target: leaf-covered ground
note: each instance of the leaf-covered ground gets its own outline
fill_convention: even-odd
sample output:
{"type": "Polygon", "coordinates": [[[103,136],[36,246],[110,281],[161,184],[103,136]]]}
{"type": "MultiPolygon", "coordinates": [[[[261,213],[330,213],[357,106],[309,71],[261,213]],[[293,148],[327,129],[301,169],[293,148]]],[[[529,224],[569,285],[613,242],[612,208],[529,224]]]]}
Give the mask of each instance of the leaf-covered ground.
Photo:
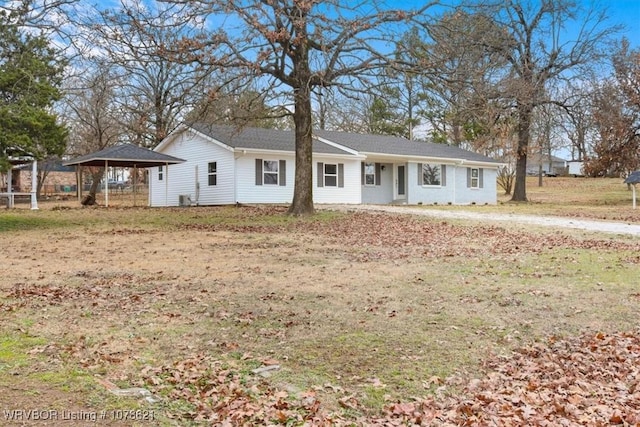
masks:
{"type": "MultiPolygon", "coordinates": [[[[548,342],[518,349],[512,356],[486,360],[488,376],[478,379],[454,377],[446,379],[430,378],[439,386],[434,397],[386,403],[382,416],[348,418],[341,414],[326,411],[312,389],[293,397],[286,391],[274,389],[265,382],[244,382],[237,367],[227,365],[201,354],[166,366],[144,369],[144,384],[160,394],[166,387],[171,390],[170,397],[190,401],[197,410],[187,414],[175,414],[177,418],[185,417],[217,425],[267,425],[276,424],[322,426],[327,425],[345,426],[349,425],[376,426],[408,425],[469,426],[489,425],[496,426],[608,426],[613,425],[640,426],[640,335],[637,331],[607,335],[602,333],[561,340],[551,337],[548,342]],[[459,391],[450,395],[448,387],[459,391]]],[[[341,389],[340,405],[353,410],[362,409],[355,394],[347,394],[341,389]]]]}
{"type": "MultiPolygon", "coordinates": [[[[640,244],[636,239],[579,233],[457,223],[398,215],[366,213],[323,213],[309,220],[285,217],[284,207],[241,208],[69,210],[52,213],[50,228],[3,234],[12,250],[0,254],[1,265],[11,265],[0,280],[1,341],[0,356],[0,405],[28,404],[34,394],[49,400],[62,383],[73,397],[72,407],[131,404],[106,399],[102,379],[125,387],[143,387],[163,400],[151,408],[162,414],[160,425],[358,425],[549,425],[640,425],[640,331],[634,329],[639,315],[640,291],[634,288],[640,265],[640,244]],[[265,379],[252,369],[277,366],[265,379]],[[20,382],[20,388],[5,387],[20,382]]],[[[143,400],[136,407],[149,408],[143,400]]]]}

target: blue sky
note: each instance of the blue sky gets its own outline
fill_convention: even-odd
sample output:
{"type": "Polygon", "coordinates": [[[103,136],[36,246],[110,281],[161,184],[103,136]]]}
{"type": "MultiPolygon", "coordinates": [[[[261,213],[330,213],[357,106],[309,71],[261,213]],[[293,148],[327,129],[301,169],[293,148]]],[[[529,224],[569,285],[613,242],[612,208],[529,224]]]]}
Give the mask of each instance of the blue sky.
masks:
{"type": "MultiPolygon", "coordinates": [[[[620,37],[625,36],[630,42],[632,48],[640,48],[640,0],[575,0],[578,4],[582,4],[584,8],[589,8],[593,4],[597,9],[606,8],[608,17],[607,25],[611,26],[620,24],[626,27],[624,31],[620,35],[620,37]]],[[[386,0],[386,4],[390,7],[401,8],[417,8],[431,0],[386,0]]],[[[459,4],[460,0],[444,0],[443,3],[452,5],[459,4]]],[[[537,0],[521,0],[534,2],[537,0]]]]}
{"type": "Polygon", "coordinates": [[[633,47],[638,48],[640,47],[640,0],[610,0],[607,5],[612,23],[618,23],[623,24],[627,27],[624,34],[630,42],[633,47]]]}

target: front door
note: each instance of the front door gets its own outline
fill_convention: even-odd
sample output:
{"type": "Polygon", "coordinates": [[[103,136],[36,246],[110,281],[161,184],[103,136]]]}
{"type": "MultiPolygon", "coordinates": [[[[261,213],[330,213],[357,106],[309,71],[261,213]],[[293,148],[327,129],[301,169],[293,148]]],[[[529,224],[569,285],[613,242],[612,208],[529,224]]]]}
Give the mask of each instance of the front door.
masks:
{"type": "Polygon", "coordinates": [[[398,165],[396,168],[396,199],[406,199],[406,180],[405,165],[398,165]]]}

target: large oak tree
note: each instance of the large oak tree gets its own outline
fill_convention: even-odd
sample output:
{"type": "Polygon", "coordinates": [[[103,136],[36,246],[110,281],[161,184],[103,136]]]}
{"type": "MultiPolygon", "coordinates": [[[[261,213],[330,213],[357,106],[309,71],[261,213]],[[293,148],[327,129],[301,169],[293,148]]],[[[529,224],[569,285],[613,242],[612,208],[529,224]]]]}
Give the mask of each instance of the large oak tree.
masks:
{"type": "Polygon", "coordinates": [[[509,64],[508,75],[503,81],[504,95],[513,101],[517,119],[517,147],[516,178],[512,201],[526,201],[526,179],[527,159],[535,108],[550,101],[546,96],[549,83],[562,79],[570,79],[580,72],[580,67],[591,66],[596,62],[605,57],[608,38],[618,30],[614,27],[606,26],[606,10],[591,9],[582,9],[580,5],[570,0],[545,0],[537,1],[506,1],[496,10],[490,10],[484,13],[490,13],[503,32],[503,36],[499,43],[494,45],[495,37],[485,47],[500,54],[509,64]],[[569,23],[575,24],[573,32],[569,23]]]}
{"type": "Polygon", "coordinates": [[[192,59],[211,66],[238,70],[261,81],[263,90],[271,94],[272,103],[288,104],[293,116],[296,146],[295,162],[296,166],[294,194],[289,213],[296,216],[314,213],[312,182],[312,94],[315,88],[331,88],[344,91],[355,90],[366,87],[365,81],[376,78],[379,72],[392,61],[393,41],[401,32],[401,27],[410,20],[418,18],[436,2],[428,3],[418,10],[410,11],[384,9],[375,2],[345,2],[337,0],[318,1],[314,0],[206,0],[184,1],[174,0],[175,3],[190,4],[192,14],[187,17],[194,22],[201,22],[206,29],[201,36],[183,40],[182,49],[193,54],[192,59]]]}

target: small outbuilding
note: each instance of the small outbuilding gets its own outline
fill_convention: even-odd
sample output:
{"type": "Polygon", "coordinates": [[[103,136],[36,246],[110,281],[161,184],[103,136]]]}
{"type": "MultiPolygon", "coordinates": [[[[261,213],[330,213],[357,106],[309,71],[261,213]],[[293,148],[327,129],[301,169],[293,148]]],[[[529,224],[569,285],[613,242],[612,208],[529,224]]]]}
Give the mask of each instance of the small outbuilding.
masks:
{"type": "Polygon", "coordinates": [[[68,166],[90,166],[105,167],[104,190],[105,206],[108,206],[108,184],[107,173],[108,167],[126,167],[135,169],[140,168],[162,167],[166,168],[168,175],[168,166],[185,162],[179,158],[130,144],[115,145],[117,146],[108,147],[100,151],[81,156],[63,163],[68,166]]]}

